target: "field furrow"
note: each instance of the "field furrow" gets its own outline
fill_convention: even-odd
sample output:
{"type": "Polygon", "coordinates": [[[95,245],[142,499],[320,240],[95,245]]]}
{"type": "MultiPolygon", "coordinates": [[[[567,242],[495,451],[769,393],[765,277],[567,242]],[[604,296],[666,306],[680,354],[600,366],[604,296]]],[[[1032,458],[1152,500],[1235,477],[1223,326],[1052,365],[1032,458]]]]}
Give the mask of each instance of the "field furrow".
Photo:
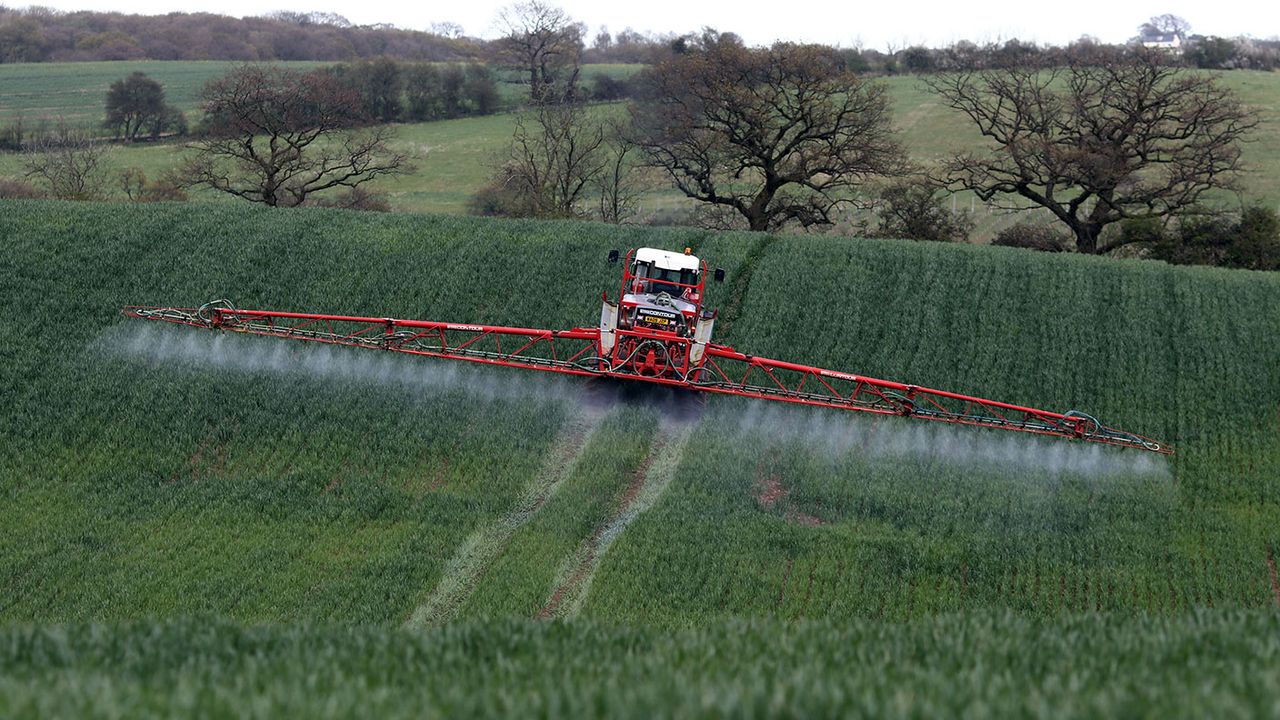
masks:
{"type": "Polygon", "coordinates": [[[536,617],[557,585],[557,571],[567,566],[575,552],[608,517],[647,458],[657,427],[657,416],[648,408],[621,406],[610,413],[585,447],[578,461],[563,480],[554,496],[550,496],[537,515],[512,533],[458,612],[459,618],[536,617]]]}
{"type": "Polygon", "coordinates": [[[539,619],[574,617],[581,611],[588,595],[597,569],[611,546],[633,521],[659,501],[675,474],[694,429],[694,423],[687,421],[660,426],[646,457],[633,473],[633,477],[618,500],[614,513],[590,535],[560,569],[554,589],[538,614],[539,619]]]}
{"type": "Polygon", "coordinates": [[[467,537],[447,564],[441,577],[426,599],[414,609],[403,625],[410,628],[441,625],[449,621],[468,598],[493,563],[506,549],[512,537],[543,508],[573,471],[594,434],[606,416],[602,411],[586,409],[570,417],[547,457],[546,463],[532,479],[519,500],[510,512],[493,523],[477,530],[467,537]]]}

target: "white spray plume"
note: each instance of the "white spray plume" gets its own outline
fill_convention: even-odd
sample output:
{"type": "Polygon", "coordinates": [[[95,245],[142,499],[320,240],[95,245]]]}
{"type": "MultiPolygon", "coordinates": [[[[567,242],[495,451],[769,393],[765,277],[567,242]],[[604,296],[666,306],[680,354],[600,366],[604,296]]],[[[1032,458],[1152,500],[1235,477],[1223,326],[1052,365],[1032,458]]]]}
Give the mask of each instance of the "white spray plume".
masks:
{"type": "Polygon", "coordinates": [[[909,457],[927,462],[971,466],[984,466],[1003,471],[1044,473],[1049,475],[1116,476],[1171,476],[1165,458],[1148,452],[1005,431],[954,426],[949,424],[896,417],[865,417],[856,413],[829,411],[804,411],[759,403],[752,403],[736,416],[736,432],[749,435],[765,435],[777,442],[794,442],[838,456],[855,453],[874,458],[909,457]]]}
{"type": "MultiPolygon", "coordinates": [[[[337,381],[411,387],[426,397],[463,391],[485,400],[526,400],[571,403],[589,411],[618,402],[621,396],[574,379],[536,372],[480,366],[357,349],[213,332],[148,323],[127,323],[108,330],[100,339],[98,350],[125,356],[151,365],[176,364],[194,368],[215,368],[247,372],[305,376],[337,381]]],[[[836,457],[853,452],[872,458],[908,457],[928,462],[989,467],[1000,470],[1093,476],[1171,476],[1164,457],[1145,452],[1016,433],[957,427],[940,423],[891,417],[863,417],[854,413],[791,408],[765,402],[751,402],[719,415],[719,425],[741,435],[812,447],[836,457]]],[[[682,417],[683,410],[664,412],[664,417],[682,417]]]]}
{"type": "Polygon", "coordinates": [[[195,369],[216,368],[250,373],[304,376],[346,383],[355,382],[411,388],[427,396],[466,392],[485,400],[525,400],[588,403],[585,393],[572,382],[543,373],[517,371],[354,348],[239,335],[146,323],[132,323],[112,328],[100,338],[97,349],[154,365],[174,364],[195,369]]]}

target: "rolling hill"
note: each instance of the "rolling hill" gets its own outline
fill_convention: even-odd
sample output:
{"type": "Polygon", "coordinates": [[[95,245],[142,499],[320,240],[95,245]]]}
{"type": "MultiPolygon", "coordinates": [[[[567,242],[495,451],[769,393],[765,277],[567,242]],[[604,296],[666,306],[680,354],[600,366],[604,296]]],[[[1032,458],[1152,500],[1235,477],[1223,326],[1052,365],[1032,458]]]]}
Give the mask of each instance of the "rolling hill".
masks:
{"type": "Polygon", "coordinates": [[[1274,711],[1280,665],[1276,555],[1280,540],[1280,276],[1044,254],[1000,248],[316,210],[280,212],[222,204],[154,205],[0,202],[0,447],[0,715],[127,714],[206,708],[209,715],[265,714],[288,706],[336,716],[371,707],[386,714],[902,714],[1264,714],[1274,711]],[[562,328],[591,323],[618,280],[605,252],[638,245],[692,249],[729,273],[708,301],[722,310],[718,338],[741,350],[1055,409],[1077,409],[1176,446],[1172,459],[997,434],[713,399],[691,416],[662,401],[621,399],[553,378],[135,323],[118,315],[124,304],[193,305],[225,296],[244,306],[562,328]]]}

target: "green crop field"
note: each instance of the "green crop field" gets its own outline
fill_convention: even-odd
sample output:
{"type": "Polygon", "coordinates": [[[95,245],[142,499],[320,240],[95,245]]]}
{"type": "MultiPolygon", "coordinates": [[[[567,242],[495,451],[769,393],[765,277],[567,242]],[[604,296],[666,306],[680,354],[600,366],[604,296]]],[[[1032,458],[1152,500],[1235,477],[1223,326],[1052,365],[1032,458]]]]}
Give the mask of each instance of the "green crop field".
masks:
{"type": "Polygon", "coordinates": [[[999,716],[1058,718],[1135,717],[1271,718],[1280,710],[1280,673],[1276,673],[1280,623],[1275,613],[1203,611],[1177,618],[1090,616],[1044,621],[999,613],[927,619],[916,623],[728,621],[672,632],[591,622],[557,623],[514,621],[467,623],[419,633],[370,627],[240,626],[220,621],[141,622],[109,627],[82,623],[49,627],[0,628],[0,713],[7,717],[135,717],[141,715],[255,718],[404,717],[882,717],[999,716]]]}
{"type": "Polygon", "coordinates": [[[151,205],[3,201],[0,212],[0,716],[185,714],[428,715],[928,715],[949,714],[1258,716],[1276,714],[1280,671],[1280,375],[1280,275],[979,247],[319,210],[274,211],[231,204],[151,205]],[[1054,409],[1088,411],[1109,424],[1173,443],[1172,458],[1002,433],[713,398],[700,409],[658,398],[619,398],[571,379],[143,323],[119,315],[124,304],[187,306],[226,296],[243,306],[548,327],[591,325],[618,280],[606,250],[641,245],[692,249],[729,274],[708,300],[722,310],[716,336],[739,350],[1054,409]]]}

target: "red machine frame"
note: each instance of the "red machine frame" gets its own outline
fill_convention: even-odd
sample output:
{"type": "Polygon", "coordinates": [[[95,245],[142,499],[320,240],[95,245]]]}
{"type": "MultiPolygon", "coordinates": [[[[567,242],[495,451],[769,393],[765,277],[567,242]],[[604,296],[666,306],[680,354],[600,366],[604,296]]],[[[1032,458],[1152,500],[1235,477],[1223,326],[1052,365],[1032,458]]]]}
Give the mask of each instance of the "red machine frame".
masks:
{"type": "MultiPolygon", "coordinates": [[[[707,343],[700,363],[689,363],[693,337],[649,328],[617,328],[620,337],[633,338],[638,346],[624,358],[617,342],[612,353],[603,353],[600,328],[553,330],[389,318],[238,309],[225,301],[216,301],[194,309],[131,306],[122,310],[128,317],[214,329],[591,377],[607,377],[658,384],[703,392],[1032,433],[1170,454],[1174,451],[1164,443],[1103,425],[1089,415],[1074,411],[1058,413],[951,392],[746,354],[727,346],[707,343]],[[656,362],[660,347],[684,347],[684,364],[656,362]]],[[[701,316],[706,266],[701,260],[695,318],[701,316]]],[[[620,301],[627,293],[632,253],[628,253],[620,301]]]]}
{"type": "MultiPolygon", "coordinates": [[[[694,342],[693,329],[703,312],[702,299],[705,293],[705,281],[708,268],[705,261],[699,260],[698,282],[694,284],[669,281],[637,276],[632,272],[636,251],[631,249],[624,260],[622,281],[619,292],[616,340],[608,357],[609,362],[600,368],[615,373],[614,368],[627,367],[637,374],[656,379],[673,376],[684,378],[697,375],[702,363],[691,367],[691,350],[694,342]],[[683,288],[680,298],[694,304],[693,313],[683,313],[685,326],[690,331],[684,335],[655,328],[637,328],[628,315],[629,307],[639,311],[640,302],[626,299],[629,295],[633,296],[643,289],[637,283],[656,283],[683,288]],[[689,289],[695,294],[691,297],[685,297],[689,289]]],[[[609,302],[606,295],[604,301],[609,302]]]]}

